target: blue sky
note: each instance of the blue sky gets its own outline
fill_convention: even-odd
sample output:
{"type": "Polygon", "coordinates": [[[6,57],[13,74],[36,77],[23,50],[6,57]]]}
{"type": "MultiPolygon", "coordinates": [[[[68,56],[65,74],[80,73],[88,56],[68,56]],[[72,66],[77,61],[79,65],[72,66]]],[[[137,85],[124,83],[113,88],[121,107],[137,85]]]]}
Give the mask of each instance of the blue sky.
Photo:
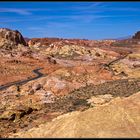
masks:
{"type": "Polygon", "coordinates": [[[140,2],[0,2],[0,28],[9,28],[15,30],[19,30],[23,35],[23,36],[32,38],[33,37],[49,37],[70,38],[93,39],[97,39],[116,38],[125,36],[132,35],[137,31],[140,30],[140,2]]]}

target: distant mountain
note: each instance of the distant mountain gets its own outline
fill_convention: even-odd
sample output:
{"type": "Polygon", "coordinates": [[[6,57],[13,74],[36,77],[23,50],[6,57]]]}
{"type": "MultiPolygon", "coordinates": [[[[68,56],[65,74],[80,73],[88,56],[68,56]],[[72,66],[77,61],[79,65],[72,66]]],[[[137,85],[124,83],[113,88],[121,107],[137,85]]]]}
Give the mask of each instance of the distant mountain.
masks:
{"type": "Polygon", "coordinates": [[[115,40],[119,40],[130,39],[132,38],[132,35],[127,35],[129,36],[120,37],[115,40]]]}
{"type": "Polygon", "coordinates": [[[133,37],[130,35],[128,36],[127,36],[116,38],[112,38],[102,39],[105,40],[120,40],[131,39],[133,37]]]}

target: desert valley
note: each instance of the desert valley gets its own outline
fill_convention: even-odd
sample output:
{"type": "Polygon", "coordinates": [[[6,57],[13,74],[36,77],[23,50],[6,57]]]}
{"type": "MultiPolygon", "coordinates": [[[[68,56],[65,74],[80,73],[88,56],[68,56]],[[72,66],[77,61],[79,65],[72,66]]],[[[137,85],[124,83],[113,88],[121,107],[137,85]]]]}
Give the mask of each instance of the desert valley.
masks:
{"type": "Polygon", "coordinates": [[[18,31],[5,28],[0,28],[0,100],[1,104],[0,109],[0,138],[32,138],[36,137],[43,138],[53,138],[60,137],[64,138],[73,137],[79,138],[90,137],[112,137],[140,137],[140,31],[133,34],[131,38],[119,40],[115,39],[105,40],[70,39],[56,38],[26,38],[18,31]]]}

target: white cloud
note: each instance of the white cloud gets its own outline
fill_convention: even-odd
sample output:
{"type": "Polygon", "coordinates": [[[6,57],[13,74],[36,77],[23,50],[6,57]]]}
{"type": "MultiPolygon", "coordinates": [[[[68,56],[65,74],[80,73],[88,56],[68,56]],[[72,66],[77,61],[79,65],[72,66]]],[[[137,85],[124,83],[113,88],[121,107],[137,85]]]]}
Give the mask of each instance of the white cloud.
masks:
{"type": "Polygon", "coordinates": [[[10,8],[0,8],[0,13],[16,13],[22,15],[31,15],[32,13],[28,10],[24,9],[10,8]]]}

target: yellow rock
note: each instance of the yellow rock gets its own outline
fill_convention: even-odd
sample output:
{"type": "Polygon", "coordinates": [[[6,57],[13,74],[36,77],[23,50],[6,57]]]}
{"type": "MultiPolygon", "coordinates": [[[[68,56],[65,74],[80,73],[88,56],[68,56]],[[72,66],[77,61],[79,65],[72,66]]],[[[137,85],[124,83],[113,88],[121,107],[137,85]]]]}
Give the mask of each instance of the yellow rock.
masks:
{"type": "Polygon", "coordinates": [[[42,124],[37,128],[33,128],[26,132],[19,132],[9,137],[26,138],[78,138],[129,138],[139,138],[140,136],[140,92],[138,93],[126,98],[122,98],[122,99],[119,97],[112,100],[108,103],[104,104],[104,105],[91,108],[83,112],[78,112],[78,111],[66,114],[58,117],[52,121],[44,124],[42,124]]]}

